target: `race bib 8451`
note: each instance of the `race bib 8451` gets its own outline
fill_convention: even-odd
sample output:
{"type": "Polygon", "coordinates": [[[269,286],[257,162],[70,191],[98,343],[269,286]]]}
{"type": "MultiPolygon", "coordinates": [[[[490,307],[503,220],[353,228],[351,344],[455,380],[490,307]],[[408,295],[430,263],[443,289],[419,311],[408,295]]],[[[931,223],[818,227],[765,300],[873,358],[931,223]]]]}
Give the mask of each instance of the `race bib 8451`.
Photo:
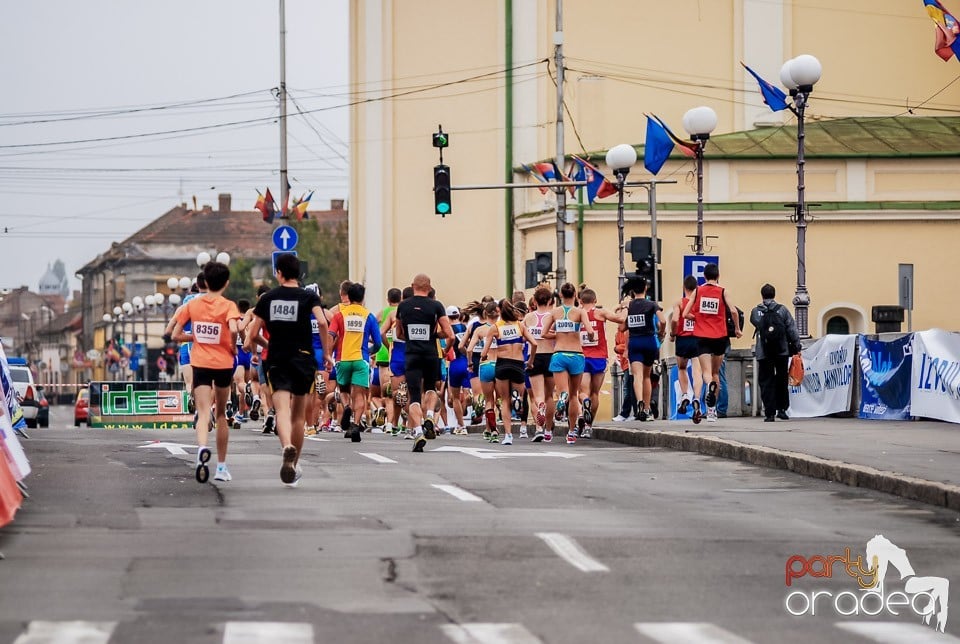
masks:
{"type": "Polygon", "coordinates": [[[719,315],[720,302],[719,298],[702,297],[700,300],[700,311],[702,314],[715,315],[719,315]]]}

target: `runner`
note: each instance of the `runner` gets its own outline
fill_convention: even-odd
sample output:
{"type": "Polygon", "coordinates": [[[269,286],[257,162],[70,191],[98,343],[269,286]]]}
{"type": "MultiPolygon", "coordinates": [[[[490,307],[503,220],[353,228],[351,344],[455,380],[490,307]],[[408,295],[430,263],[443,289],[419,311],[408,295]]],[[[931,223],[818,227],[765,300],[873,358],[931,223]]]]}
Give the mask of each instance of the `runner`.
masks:
{"type": "MultiPolygon", "coordinates": [[[[390,381],[390,387],[393,394],[394,405],[389,421],[385,426],[384,432],[389,432],[396,436],[400,430],[401,418],[406,415],[409,401],[405,372],[406,341],[397,334],[397,313],[395,308],[381,325],[381,337],[391,337],[391,350],[389,368],[391,374],[390,381]]],[[[401,302],[413,297],[413,288],[408,286],[401,291],[401,302]]],[[[412,438],[412,434],[408,433],[406,437],[412,438]]]]}
{"type": "MultiPolygon", "coordinates": [[[[193,387],[192,368],[190,364],[190,353],[192,346],[192,338],[189,338],[181,343],[178,357],[181,376],[185,384],[186,389],[190,392],[188,402],[188,410],[191,414],[196,412],[196,406],[193,394],[193,387]]],[[[206,283],[201,270],[191,286],[191,290],[183,299],[180,308],[182,308],[199,294],[207,291],[206,283]]],[[[164,330],[164,340],[171,338],[176,322],[176,313],[164,330]]],[[[192,327],[188,325],[182,332],[185,336],[190,336],[192,327]]]]}
{"type": "Polygon", "coordinates": [[[697,280],[692,276],[685,276],[683,284],[685,296],[675,303],[670,312],[669,323],[671,340],[675,341],[675,349],[681,398],[677,412],[681,415],[686,414],[688,405],[693,404],[693,423],[699,423],[702,417],[700,406],[703,384],[702,374],[698,362],[698,342],[695,336],[695,321],[683,317],[684,309],[697,290],[697,280]],[[693,358],[693,385],[692,390],[686,368],[693,358]]]}
{"type": "Polygon", "coordinates": [[[483,417],[486,424],[483,434],[484,439],[495,443],[499,443],[499,434],[497,430],[495,406],[496,399],[495,388],[495,364],[498,348],[495,340],[488,340],[488,335],[499,318],[500,311],[496,302],[489,302],[483,305],[482,317],[478,325],[473,326],[473,331],[468,340],[467,353],[475,357],[474,369],[480,386],[483,399],[483,417]],[[488,354],[488,360],[481,359],[484,351],[488,354]],[[494,352],[493,357],[489,357],[491,352],[494,352]]]}
{"type": "MultiPolygon", "coordinates": [[[[391,399],[392,393],[390,363],[390,351],[393,340],[393,334],[392,329],[389,336],[381,334],[383,343],[375,357],[378,376],[383,402],[376,410],[374,424],[382,426],[386,425],[388,417],[393,418],[392,408],[393,404],[391,399]]],[[[381,329],[401,301],[402,294],[399,288],[391,288],[386,293],[387,305],[380,313],[377,319],[381,329]]]]}
{"type": "Polygon", "coordinates": [[[452,305],[447,307],[446,312],[451,321],[451,327],[454,334],[454,339],[452,344],[453,352],[453,359],[449,361],[448,370],[448,386],[447,390],[449,403],[454,412],[456,423],[452,433],[456,435],[468,435],[464,420],[464,409],[462,389],[465,384],[470,387],[471,377],[465,342],[466,336],[466,326],[460,319],[461,312],[458,307],[452,305]]]}
{"type": "Polygon", "coordinates": [[[521,320],[522,314],[509,300],[504,299],[499,302],[500,320],[490,328],[486,336],[487,341],[481,355],[481,364],[487,357],[495,341],[497,352],[495,367],[495,390],[500,399],[500,412],[504,427],[504,435],[501,445],[513,445],[511,417],[512,392],[517,392],[521,397],[525,390],[525,366],[531,369],[536,351],[536,339],[527,329],[521,320]],[[530,359],[525,364],[523,357],[525,340],[531,347],[530,359]]]}
{"type": "MultiPolygon", "coordinates": [[[[708,387],[705,402],[707,406],[707,422],[717,422],[716,404],[719,387],[719,372],[722,361],[730,343],[727,333],[726,316],[727,309],[736,315],[737,311],[728,293],[718,283],[720,274],[717,264],[711,263],[704,267],[704,276],[706,283],[698,287],[694,295],[689,300],[683,310],[684,319],[693,319],[695,324],[695,336],[698,342],[698,357],[704,381],[708,387]]],[[[742,337],[741,324],[734,324],[736,338],[742,337]]]]}
{"type": "Polygon", "coordinates": [[[651,378],[651,370],[659,355],[658,335],[661,339],[664,334],[664,325],[661,319],[655,314],[662,309],[657,303],[646,298],[647,282],[646,278],[636,278],[624,284],[624,288],[633,298],[628,305],[626,319],[620,324],[620,329],[629,332],[628,347],[628,354],[637,404],[636,420],[643,421],[654,420],[651,410],[652,387],[651,378]]]}
{"type": "Polygon", "coordinates": [[[381,348],[381,337],[376,318],[363,305],[365,287],[359,283],[352,283],[347,290],[348,304],[342,305],[334,315],[330,325],[330,334],[334,336],[339,350],[340,361],[337,366],[337,383],[341,392],[344,406],[341,422],[342,432],[349,433],[352,442],[361,442],[361,415],[365,414],[368,388],[370,384],[370,356],[371,350],[375,353],[381,348]],[[355,409],[357,414],[357,423],[350,423],[355,409]]]}
{"type": "MultiPolygon", "coordinates": [[[[584,419],[580,414],[580,405],[577,393],[580,389],[584,367],[584,359],[580,331],[587,319],[586,314],[575,305],[576,289],[570,282],[561,285],[560,294],[561,306],[554,308],[548,316],[544,336],[555,331],[555,347],[550,366],[555,382],[555,387],[561,396],[567,394],[568,414],[568,423],[567,444],[576,444],[579,429],[586,427],[584,419]]],[[[592,340],[595,332],[590,328],[587,337],[592,340]]]]}
{"type": "Polygon", "coordinates": [[[434,413],[438,400],[434,386],[439,377],[436,341],[438,337],[452,340],[453,334],[444,306],[437,300],[428,298],[431,288],[430,277],[423,273],[416,275],[412,283],[414,296],[401,302],[396,312],[398,337],[406,340],[405,368],[409,401],[409,421],[414,430],[414,452],[422,452],[427,439],[435,439],[434,413]],[[425,419],[421,407],[421,397],[427,410],[425,419]],[[429,391],[423,392],[424,387],[429,387],[429,391]]]}
{"type": "Polygon", "coordinates": [[[204,267],[204,278],[209,292],[191,300],[176,312],[172,337],[177,341],[184,342],[195,341],[190,356],[196,404],[199,411],[196,424],[198,446],[195,473],[197,482],[204,483],[209,479],[208,463],[211,453],[207,446],[210,417],[206,410],[214,407],[216,426],[217,467],[214,480],[229,482],[232,478],[227,467],[227,449],[229,433],[226,416],[226,406],[230,395],[237,344],[239,312],[235,303],[222,296],[229,282],[229,268],[220,262],[208,262],[204,267]],[[187,324],[192,326],[191,334],[183,330],[187,324]]]}
{"type": "MultiPolygon", "coordinates": [[[[313,353],[317,367],[315,379],[315,393],[306,397],[305,404],[305,421],[306,427],[305,431],[307,435],[314,435],[318,432],[324,413],[324,400],[327,389],[327,372],[323,357],[323,344],[319,325],[311,312],[310,318],[313,353]]],[[[330,316],[323,306],[323,295],[319,286],[314,282],[303,287],[309,292],[315,293],[321,301],[321,308],[324,319],[329,325],[330,316]]]]}
{"type": "Polygon", "coordinates": [[[532,442],[552,441],[552,435],[556,405],[554,398],[554,381],[553,374],[550,370],[550,363],[554,350],[555,333],[544,334],[544,322],[552,310],[553,296],[549,288],[540,285],[535,291],[533,298],[536,309],[525,316],[524,322],[531,334],[536,339],[537,347],[532,366],[528,371],[536,410],[535,417],[536,430],[532,442]]]}
{"type": "Polygon", "coordinates": [[[587,316],[589,324],[581,329],[581,339],[585,360],[585,370],[581,388],[583,411],[585,426],[580,433],[582,439],[592,439],[592,423],[599,404],[599,393],[604,381],[608,364],[608,348],[604,325],[608,322],[620,325],[626,316],[608,312],[597,305],[597,297],[595,291],[589,288],[583,288],[580,294],[582,307],[587,316]],[[589,339],[586,327],[592,328],[594,332],[593,338],[589,339]]]}
{"type": "Polygon", "coordinates": [[[238,312],[242,315],[238,326],[236,364],[234,372],[233,387],[236,398],[236,413],[234,417],[235,423],[234,428],[239,428],[239,424],[245,422],[252,405],[252,392],[250,387],[251,373],[251,353],[244,350],[242,345],[244,339],[243,332],[246,326],[241,323],[250,307],[250,301],[242,298],[237,301],[238,312]],[[250,398],[246,397],[249,392],[250,398]]]}
{"type": "Polygon", "coordinates": [[[298,485],[302,472],[298,462],[304,439],[304,396],[314,393],[316,364],[312,349],[310,314],[314,315],[320,325],[324,363],[330,363],[327,327],[318,296],[298,287],[300,263],[296,256],[286,253],[277,257],[275,275],[280,285],[261,297],[254,310],[255,315],[245,347],[250,351],[253,339],[259,335],[261,327],[266,327],[269,333],[267,380],[271,388],[276,414],[277,429],[282,447],[281,481],[288,485],[298,485]]]}

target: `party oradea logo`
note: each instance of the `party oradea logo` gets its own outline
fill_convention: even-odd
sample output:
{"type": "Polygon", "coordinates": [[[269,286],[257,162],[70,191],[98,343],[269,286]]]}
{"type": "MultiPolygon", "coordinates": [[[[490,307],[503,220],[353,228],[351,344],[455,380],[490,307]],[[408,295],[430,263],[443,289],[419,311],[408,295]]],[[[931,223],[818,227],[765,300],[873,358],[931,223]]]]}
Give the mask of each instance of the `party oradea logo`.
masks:
{"type": "Polygon", "coordinates": [[[805,556],[794,555],[787,559],[785,567],[785,582],[789,591],[785,598],[785,608],[790,614],[798,617],[832,613],[846,617],[887,615],[900,616],[914,616],[929,625],[936,614],[935,628],[944,633],[948,614],[948,598],[949,580],[942,577],[917,575],[904,550],[880,534],[867,541],[865,554],[853,556],[848,546],[842,554],[805,556]],[[806,578],[853,584],[846,589],[820,587],[811,590],[807,588],[806,578]],[[891,583],[885,585],[887,572],[891,572],[891,583]]]}

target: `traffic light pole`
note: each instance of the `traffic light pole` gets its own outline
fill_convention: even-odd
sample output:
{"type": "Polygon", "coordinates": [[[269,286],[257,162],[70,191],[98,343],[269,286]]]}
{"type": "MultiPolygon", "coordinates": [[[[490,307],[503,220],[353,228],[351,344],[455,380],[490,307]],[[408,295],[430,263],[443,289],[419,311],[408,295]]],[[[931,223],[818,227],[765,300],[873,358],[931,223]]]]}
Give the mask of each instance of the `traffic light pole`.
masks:
{"type": "MultiPolygon", "coordinates": [[[[556,29],[554,35],[557,97],[556,114],[556,141],[555,162],[557,169],[562,169],[565,163],[564,142],[564,68],[563,45],[563,0],[556,0],[556,29]]],[[[556,288],[558,292],[561,286],[567,280],[565,264],[566,242],[566,188],[561,187],[557,189],[556,233],[557,247],[556,288]]]]}
{"type": "MultiPolygon", "coordinates": [[[[658,184],[676,184],[678,180],[651,180],[647,181],[624,183],[624,187],[640,187],[646,189],[648,197],[648,208],[651,225],[652,250],[651,251],[654,262],[654,277],[652,287],[652,293],[654,301],[660,301],[659,286],[656,277],[656,268],[660,262],[658,250],[657,218],[656,201],[656,188],[658,184]]],[[[623,265],[624,246],[621,233],[620,253],[621,263],[621,275],[623,275],[623,265]]],[[[622,293],[623,280],[620,284],[622,293]]]]}

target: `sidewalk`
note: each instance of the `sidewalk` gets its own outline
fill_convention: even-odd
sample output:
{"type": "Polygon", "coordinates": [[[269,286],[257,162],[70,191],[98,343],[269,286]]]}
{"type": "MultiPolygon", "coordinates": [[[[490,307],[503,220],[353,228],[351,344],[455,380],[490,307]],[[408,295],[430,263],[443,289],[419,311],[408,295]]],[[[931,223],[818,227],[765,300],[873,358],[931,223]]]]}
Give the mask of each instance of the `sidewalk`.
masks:
{"type": "Polygon", "coordinates": [[[594,435],[599,439],[641,446],[671,448],[734,459],[884,492],[960,511],[960,426],[948,423],[921,421],[916,422],[878,421],[838,418],[803,419],[765,423],[761,418],[741,417],[722,419],[715,424],[694,425],[689,421],[626,422],[622,423],[603,422],[594,425],[594,435]]]}

